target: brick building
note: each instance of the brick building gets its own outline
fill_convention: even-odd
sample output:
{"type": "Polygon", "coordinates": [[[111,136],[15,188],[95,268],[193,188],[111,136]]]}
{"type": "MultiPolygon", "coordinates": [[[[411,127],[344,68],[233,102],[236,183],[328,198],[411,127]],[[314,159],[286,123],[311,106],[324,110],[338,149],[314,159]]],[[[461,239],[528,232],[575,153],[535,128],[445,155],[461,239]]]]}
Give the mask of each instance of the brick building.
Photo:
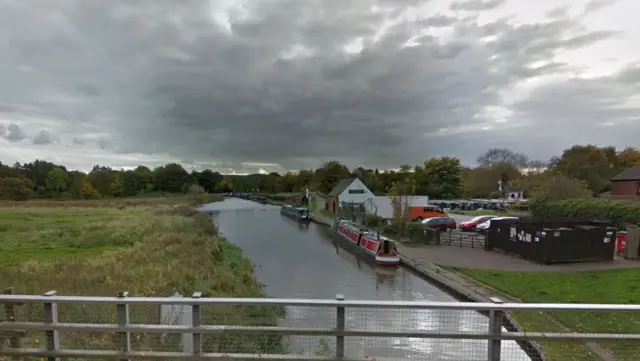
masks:
{"type": "Polygon", "coordinates": [[[640,196],[640,166],[636,166],[626,170],[615,177],[611,179],[612,184],[612,188],[610,194],[614,197],[629,197],[631,198],[640,196]]]}

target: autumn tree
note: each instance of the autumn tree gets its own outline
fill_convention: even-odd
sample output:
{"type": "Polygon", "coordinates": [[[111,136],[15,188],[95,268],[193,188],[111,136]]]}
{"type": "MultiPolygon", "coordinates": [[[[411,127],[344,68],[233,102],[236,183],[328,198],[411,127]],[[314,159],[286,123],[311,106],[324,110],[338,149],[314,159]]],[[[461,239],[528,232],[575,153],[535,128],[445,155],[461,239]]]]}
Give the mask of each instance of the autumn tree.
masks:
{"type": "Polygon", "coordinates": [[[488,168],[507,165],[517,169],[521,169],[527,166],[529,160],[527,156],[521,153],[517,153],[505,148],[492,148],[485,153],[479,156],[476,160],[479,166],[488,168]]]}
{"type": "Polygon", "coordinates": [[[618,153],[617,158],[618,156],[618,163],[620,172],[635,166],[640,166],[640,150],[631,147],[627,147],[618,153]]]}
{"type": "Polygon", "coordinates": [[[397,225],[405,223],[408,221],[411,196],[415,195],[416,186],[413,178],[408,178],[404,180],[395,182],[392,186],[389,195],[392,203],[393,211],[393,222],[397,225]]]}
{"type": "Polygon", "coordinates": [[[314,179],[318,185],[318,190],[322,193],[326,194],[330,192],[333,187],[341,180],[350,176],[349,169],[344,165],[337,161],[328,161],[315,171],[314,175],[314,179]]]}
{"type": "Polygon", "coordinates": [[[610,185],[610,179],[618,172],[610,162],[611,155],[606,152],[607,148],[600,148],[594,145],[576,145],[564,151],[560,157],[554,169],[564,174],[569,177],[585,182],[594,195],[595,195],[607,190],[610,185]]]}
{"type": "Polygon", "coordinates": [[[24,201],[34,196],[33,183],[29,180],[24,178],[6,177],[4,178],[0,178],[0,199],[18,201],[24,201]]]}
{"type": "Polygon", "coordinates": [[[550,172],[542,177],[537,185],[533,186],[530,192],[530,199],[538,201],[554,201],[572,199],[578,199],[591,198],[591,191],[584,181],[569,177],[559,172],[550,172]]]}
{"type": "Polygon", "coordinates": [[[89,181],[84,181],[81,185],[79,194],[82,199],[95,199],[100,198],[100,194],[93,186],[89,181]]]}

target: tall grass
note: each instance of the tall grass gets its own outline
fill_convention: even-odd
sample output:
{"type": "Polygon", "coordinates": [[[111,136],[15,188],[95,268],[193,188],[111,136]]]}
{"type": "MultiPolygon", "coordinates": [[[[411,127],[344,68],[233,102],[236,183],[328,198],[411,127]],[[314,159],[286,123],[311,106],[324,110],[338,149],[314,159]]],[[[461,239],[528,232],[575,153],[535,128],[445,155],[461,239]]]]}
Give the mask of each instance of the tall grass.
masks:
{"type": "MultiPolygon", "coordinates": [[[[208,215],[194,212],[187,205],[192,199],[179,200],[113,201],[72,201],[61,207],[59,202],[29,202],[28,206],[13,205],[0,209],[0,286],[13,287],[15,293],[41,294],[49,290],[57,290],[59,295],[115,296],[118,292],[127,291],[133,296],[168,296],[178,292],[188,297],[195,291],[201,291],[205,297],[266,297],[262,287],[255,279],[251,262],[243,256],[240,249],[219,236],[216,227],[208,215]]],[[[283,308],[274,307],[203,306],[203,324],[254,325],[275,325],[279,317],[283,316],[283,308]]],[[[266,335],[238,336],[212,335],[204,338],[204,347],[207,352],[242,352],[283,353],[282,338],[266,335]]],[[[60,322],[115,323],[115,307],[106,305],[60,304],[60,322]]],[[[68,333],[61,336],[63,348],[115,349],[116,343],[113,334],[68,333]]],[[[175,350],[176,346],[153,334],[139,334],[133,336],[133,347],[137,350],[175,350]]],[[[131,323],[160,323],[158,307],[137,305],[131,307],[131,323]]],[[[43,316],[42,305],[24,305],[17,309],[17,320],[41,321],[43,316]]],[[[37,346],[43,335],[30,334],[22,341],[27,346],[37,346]]]]}

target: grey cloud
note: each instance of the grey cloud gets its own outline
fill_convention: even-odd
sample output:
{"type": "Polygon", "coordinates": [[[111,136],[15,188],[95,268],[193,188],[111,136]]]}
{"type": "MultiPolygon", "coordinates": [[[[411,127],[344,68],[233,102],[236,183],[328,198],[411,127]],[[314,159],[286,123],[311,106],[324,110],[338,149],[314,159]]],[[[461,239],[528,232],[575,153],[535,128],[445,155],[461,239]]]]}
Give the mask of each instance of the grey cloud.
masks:
{"type": "Polygon", "coordinates": [[[592,0],[588,2],[587,2],[584,8],[584,13],[585,15],[590,13],[599,11],[600,10],[610,6],[617,2],[619,0],[592,0]]]}
{"type": "Polygon", "coordinates": [[[2,130],[1,135],[3,138],[12,142],[18,142],[27,138],[27,134],[25,132],[21,127],[17,125],[12,123],[7,128],[2,130]]]}
{"type": "Polygon", "coordinates": [[[38,133],[33,139],[33,144],[39,145],[43,145],[50,144],[54,142],[54,138],[50,132],[44,129],[43,129],[38,132],[38,133]]]}
{"type": "Polygon", "coordinates": [[[105,139],[99,139],[97,143],[100,149],[106,150],[107,149],[111,146],[111,142],[109,140],[105,139]]]}
{"type": "MultiPolygon", "coordinates": [[[[545,98],[557,88],[550,87],[515,107],[522,126],[495,128],[489,134],[478,130],[489,122],[476,116],[487,107],[502,104],[502,94],[521,81],[550,74],[563,75],[570,70],[568,65],[554,60],[557,52],[583,47],[616,34],[583,30],[577,22],[559,14],[544,23],[519,25],[506,18],[480,24],[474,17],[457,18],[450,14],[435,14],[414,22],[400,21],[381,34],[380,28],[409,5],[406,1],[388,0],[303,1],[297,0],[243,2],[243,10],[230,12],[230,31],[212,21],[211,1],[180,2],[164,0],[98,2],[83,0],[48,1],[22,0],[17,7],[5,2],[0,5],[0,53],[12,55],[0,58],[0,75],[10,87],[0,87],[1,107],[28,116],[58,120],[58,128],[48,127],[56,134],[65,134],[77,144],[96,145],[82,134],[110,133],[109,140],[97,140],[97,146],[111,152],[166,154],[173,158],[209,162],[214,169],[256,172],[261,166],[246,166],[247,162],[276,163],[287,169],[309,168],[329,159],[338,159],[353,166],[392,167],[404,163],[417,163],[432,155],[455,155],[471,163],[479,152],[506,142],[528,124],[567,116],[567,110],[545,98]],[[422,32],[426,27],[449,28],[448,41],[422,32]],[[365,45],[359,53],[344,53],[343,46],[358,41],[365,45]],[[378,13],[370,10],[375,3],[381,6],[378,13]],[[20,66],[29,71],[8,71],[20,66]],[[405,47],[411,39],[419,44],[405,47]],[[531,104],[545,105],[541,110],[531,104]]],[[[573,99],[566,88],[567,102],[579,105],[591,98],[594,110],[583,119],[572,115],[570,121],[596,123],[595,116],[611,115],[617,103],[592,101],[605,90],[571,88],[581,96],[573,99]]],[[[543,157],[549,149],[567,146],[567,139],[546,134],[530,135],[532,158],[543,157]]],[[[502,5],[503,1],[457,1],[454,8],[466,11],[490,10],[502,5]]],[[[621,81],[610,79],[608,84],[622,101],[635,93],[621,81]]],[[[529,146],[514,142],[515,151],[529,146]]],[[[587,136],[595,140],[599,133],[594,131],[587,136]]]]}
{"type": "Polygon", "coordinates": [[[465,1],[454,1],[450,6],[451,10],[477,11],[482,11],[493,10],[505,4],[507,0],[467,0],[465,1]]]}

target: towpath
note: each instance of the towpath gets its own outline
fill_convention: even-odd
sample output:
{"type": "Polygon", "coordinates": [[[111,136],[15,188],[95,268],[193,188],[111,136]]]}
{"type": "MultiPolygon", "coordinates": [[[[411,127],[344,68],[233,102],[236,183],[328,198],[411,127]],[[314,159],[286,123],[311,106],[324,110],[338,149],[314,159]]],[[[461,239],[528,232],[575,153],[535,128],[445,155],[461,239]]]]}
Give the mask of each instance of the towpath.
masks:
{"type": "MultiPolygon", "coordinates": [[[[421,274],[425,277],[444,285],[459,294],[480,302],[491,302],[490,297],[497,297],[510,302],[521,302],[520,300],[478,282],[462,274],[451,269],[451,267],[459,267],[475,269],[487,269],[521,271],[568,272],[572,271],[627,268],[640,267],[640,262],[620,259],[613,262],[595,262],[555,265],[541,265],[507,255],[494,252],[489,252],[476,248],[463,248],[452,246],[438,245],[409,246],[397,241],[397,249],[401,256],[403,264],[421,274]]],[[[585,346],[603,361],[617,361],[615,356],[595,342],[585,342],[585,346]]],[[[334,221],[330,218],[314,213],[312,217],[314,221],[329,225],[334,221]]],[[[553,318],[549,317],[549,321],[565,329],[566,332],[571,332],[553,318]]]]}

